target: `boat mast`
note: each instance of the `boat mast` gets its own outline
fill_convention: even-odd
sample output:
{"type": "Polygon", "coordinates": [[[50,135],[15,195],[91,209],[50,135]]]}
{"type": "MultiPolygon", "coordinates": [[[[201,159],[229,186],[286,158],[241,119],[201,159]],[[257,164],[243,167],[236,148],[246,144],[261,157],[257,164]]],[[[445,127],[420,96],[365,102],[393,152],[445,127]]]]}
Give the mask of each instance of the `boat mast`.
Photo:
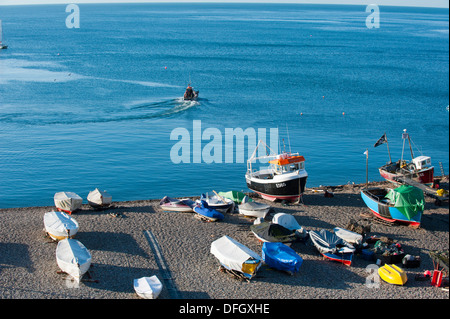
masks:
{"type": "Polygon", "coordinates": [[[0,47],[2,47],[2,20],[0,20],[0,47]]]}

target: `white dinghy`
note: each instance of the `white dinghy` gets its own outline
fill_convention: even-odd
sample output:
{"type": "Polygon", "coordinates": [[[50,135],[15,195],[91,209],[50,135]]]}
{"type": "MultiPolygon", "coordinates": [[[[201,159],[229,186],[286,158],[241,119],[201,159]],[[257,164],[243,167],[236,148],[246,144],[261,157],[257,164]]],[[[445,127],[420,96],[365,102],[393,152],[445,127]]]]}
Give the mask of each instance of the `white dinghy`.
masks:
{"type": "Polygon", "coordinates": [[[271,207],[270,205],[265,204],[253,201],[249,201],[249,197],[245,196],[242,202],[238,207],[239,213],[245,216],[251,217],[262,218],[260,217],[265,218],[269,211],[271,207]]]}
{"type": "Polygon", "coordinates": [[[58,212],[52,211],[44,214],[44,225],[46,233],[54,240],[58,241],[61,240],[74,237],[78,233],[79,225],[77,221],[66,213],[57,211],[58,212]]]}
{"type": "Polygon", "coordinates": [[[70,214],[75,211],[81,208],[82,202],[82,198],[78,195],[76,193],[70,192],[59,192],[54,195],[54,199],[55,205],[56,206],[58,210],[63,211],[70,214]]]}
{"type": "Polygon", "coordinates": [[[146,299],[157,299],[162,290],[163,286],[161,282],[155,274],[154,276],[148,277],[143,277],[138,279],[134,279],[134,287],[135,291],[139,297],[146,299]]]}
{"type": "Polygon", "coordinates": [[[83,275],[88,271],[91,264],[91,254],[83,244],[77,240],[73,239],[65,239],[58,242],[56,250],[56,255],[57,263],[60,269],[75,279],[76,282],[80,282],[83,275]]]}
{"type": "Polygon", "coordinates": [[[112,202],[112,197],[106,190],[102,191],[97,188],[94,190],[89,192],[87,199],[90,206],[94,208],[104,208],[110,206],[112,202]]]}

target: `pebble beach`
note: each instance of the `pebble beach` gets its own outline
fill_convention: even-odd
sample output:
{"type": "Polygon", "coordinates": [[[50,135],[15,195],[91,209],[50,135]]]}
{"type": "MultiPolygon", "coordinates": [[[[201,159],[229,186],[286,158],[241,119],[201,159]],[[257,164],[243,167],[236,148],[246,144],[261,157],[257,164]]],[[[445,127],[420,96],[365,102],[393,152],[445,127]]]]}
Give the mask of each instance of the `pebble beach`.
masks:
{"type": "MultiPolygon", "coordinates": [[[[292,214],[301,226],[309,230],[332,229],[336,227],[346,227],[351,220],[366,222],[371,226],[369,235],[386,236],[401,244],[405,253],[421,257],[420,268],[407,268],[408,282],[403,286],[395,286],[381,281],[377,287],[368,287],[367,280],[371,278],[366,266],[374,263],[356,255],[350,267],[323,259],[311,242],[297,242],[289,244],[304,260],[298,273],[291,275],[263,265],[251,281],[242,281],[220,271],[218,261],[210,252],[211,243],[224,235],[228,235],[261,255],[261,244],[249,230],[254,219],[235,213],[227,213],[224,220],[217,222],[205,222],[195,218],[194,213],[164,212],[159,207],[159,199],[151,200],[116,202],[106,210],[94,210],[87,204],[71,215],[78,221],[80,228],[75,238],[82,242],[92,254],[92,265],[86,280],[76,285],[60,272],[55,257],[56,243],[44,235],[43,215],[56,207],[35,207],[0,209],[0,299],[139,299],[133,288],[133,279],[156,275],[164,285],[159,299],[207,300],[218,299],[262,299],[267,300],[292,299],[449,299],[448,289],[432,286],[430,281],[417,281],[414,276],[433,269],[433,263],[427,252],[433,250],[445,250],[449,248],[449,212],[448,201],[436,206],[434,199],[426,197],[426,207],[420,228],[416,229],[403,225],[388,226],[366,216],[369,212],[360,195],[360,189],[366,185],[343,185],[333,187],[308,189],[299,204],[272,203],[258,198],[254,200],[272,205],[275,211],[292,214]],[[155,254],[146,236],[150,231],[159,246],[159,254],[155,254]],[[334,197],[324,197],[324,188],[333,193],[334,197]]],[[[448,178],[442,185],[448,190],[448,178]]],[[[370,185],[388,183],[377,182],[370,185]]]]}

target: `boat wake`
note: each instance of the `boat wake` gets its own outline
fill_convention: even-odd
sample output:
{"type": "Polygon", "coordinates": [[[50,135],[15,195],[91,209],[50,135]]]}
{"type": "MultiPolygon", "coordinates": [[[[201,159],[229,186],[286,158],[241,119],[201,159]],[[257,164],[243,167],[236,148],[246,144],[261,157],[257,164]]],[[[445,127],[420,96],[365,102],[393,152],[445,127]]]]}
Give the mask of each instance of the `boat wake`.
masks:
{"type": "Polygon", "coordinates": [[[171,117],[179,115],[191,109],[201,105],[202,101],[186,101],[181,97],[177,98],[159,101],[147,101],[133,102],[124,106],[97,108],[94,110],[90,107],[86,109],[82,107],[76,112],[62,109],[56,112],[42,112],[42,108],[38,107],[34,107],[30,110],[12,110],[9,112],[0,113],[0,123],[14,123],[24,125],[51,125],[64,124],[64,125],[73,124],[112,122],[133,121],[171,117]]]}

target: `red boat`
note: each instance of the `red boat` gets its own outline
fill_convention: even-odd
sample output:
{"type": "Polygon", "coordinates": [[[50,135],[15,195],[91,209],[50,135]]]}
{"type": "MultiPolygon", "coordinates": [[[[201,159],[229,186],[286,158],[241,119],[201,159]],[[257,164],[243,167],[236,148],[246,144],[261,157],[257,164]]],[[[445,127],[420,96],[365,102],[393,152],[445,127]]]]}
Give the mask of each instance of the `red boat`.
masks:
{"type": "MultiPolygon", "coordinates": [[[[403,143],[402,158],[394,163],[392,161],[380,167],[379,170],[380,175],[387,180],[392,182],[397,183],[397,178],[405,177],[426,185],[432,187],[434,183],[434,168],[431,164],[431,158],[427,156],[423,156],[414,157],[411,145],[411,140],[409,135],[405,129],[402,135],[403,143]],[[411,161],[403,160],[403,153],[406,139],[408,141],[411,154],[411,161]]],[[[375,147],[387,142],[386,134],[384,134],[377,142],[374,146],[375,147]]]]}

